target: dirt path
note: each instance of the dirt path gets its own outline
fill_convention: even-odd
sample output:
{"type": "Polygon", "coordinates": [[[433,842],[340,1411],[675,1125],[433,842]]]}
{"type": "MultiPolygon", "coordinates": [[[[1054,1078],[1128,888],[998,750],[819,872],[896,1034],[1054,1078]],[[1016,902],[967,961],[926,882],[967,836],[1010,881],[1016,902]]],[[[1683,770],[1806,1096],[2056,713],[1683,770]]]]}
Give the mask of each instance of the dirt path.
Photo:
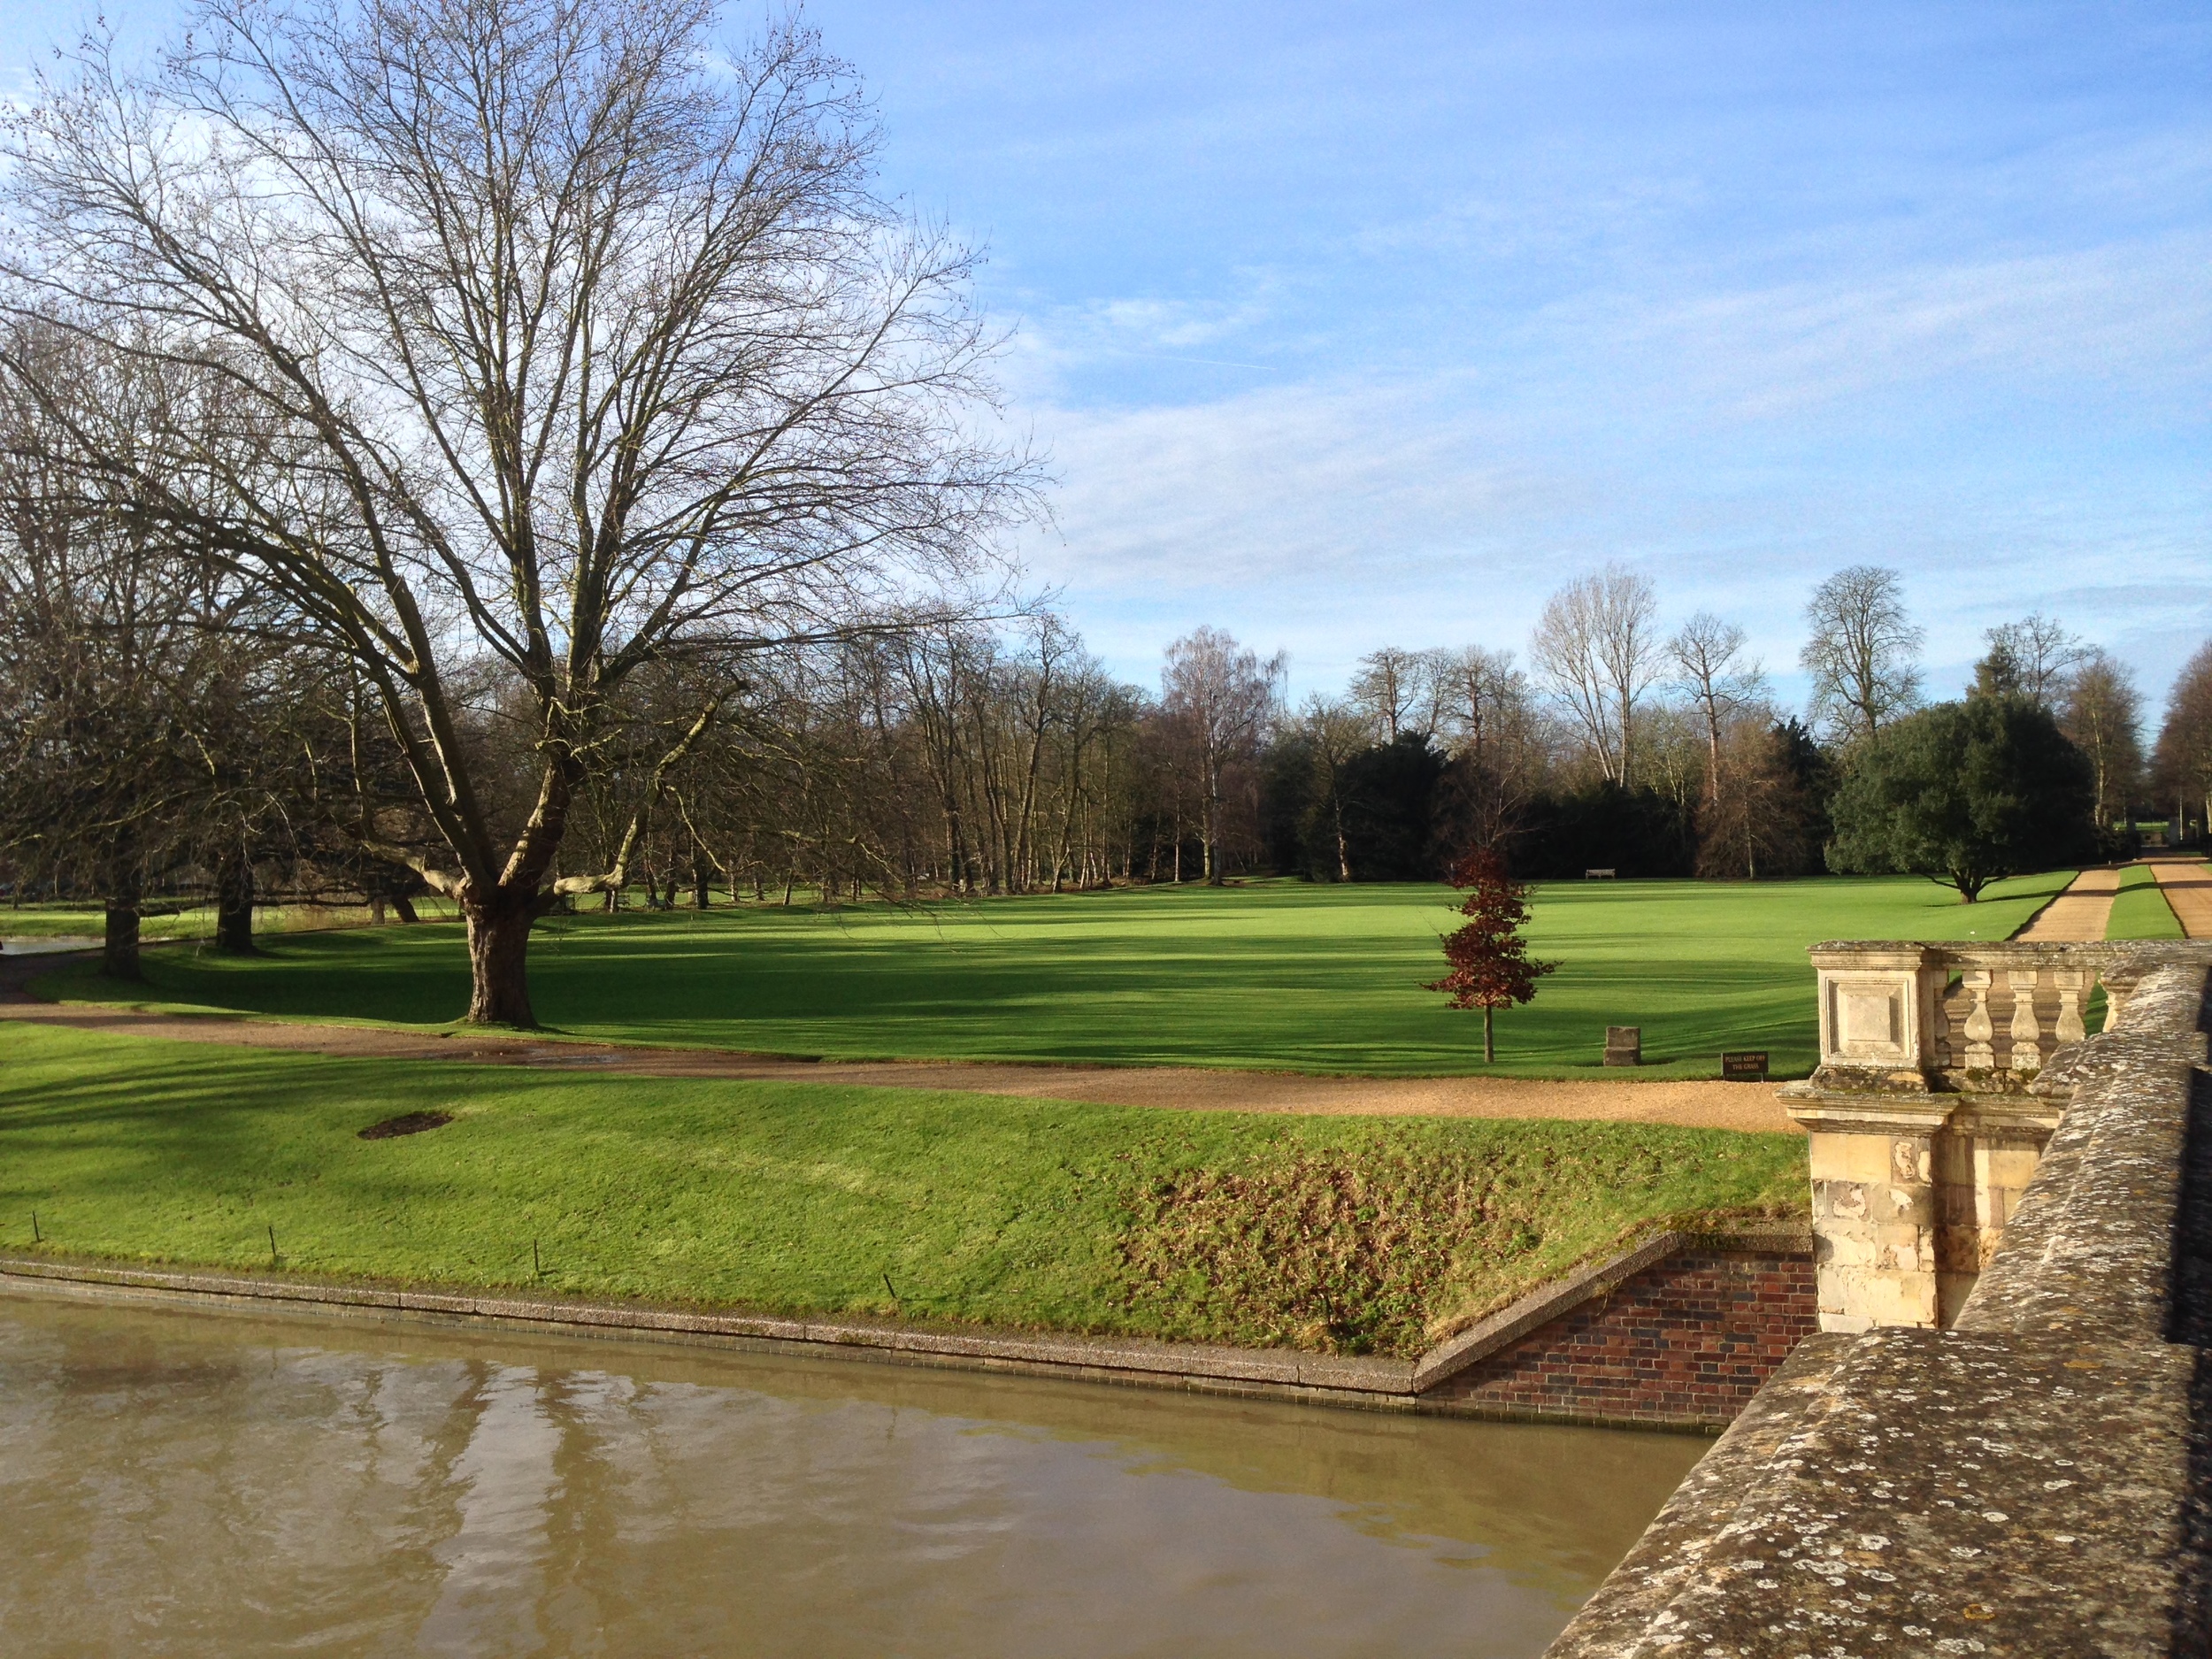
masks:
{"type": "Polygon", "coordinates": [[[2062,895],[2045,907],[2016,937],[2025,941],[2101,941],[2106,936],[2112,906],[2118,893],[2123,872],[2119,867],[2103,867],[2081,871],[2062,895]]]}
{"type": "Polygon", "coordinates": [[[2202,859],[2170,857],[2147,860],[2185,935],[2192,940],[2212,938],[2212,867],[2202,859]]]}
{"type": "Polygon", "coordinates": [[[1766,1086],[1701,1081],[1543,1081],[1496,1078],[1352,1078],[1176,1067],[1120,1068],[913,1061],[851,1063],[804,1061],[721,1050],[640,1048],[526,1038],[509,1033],[426,1033],[211,1017],[177,1016],[35,1002],[20,988],[54,958],[0,957],[0,1018],[110,1033],[325,1055],[511,1065],[560,1071],[681,1079],[749,1079],[857,1086],[932,1088],[1154,1108],[1310,1115],[1414,1115],[1470,1118],[1527,1118],[1640,1122],[1763,1133],[1801,1133],[1766,1086]]]}

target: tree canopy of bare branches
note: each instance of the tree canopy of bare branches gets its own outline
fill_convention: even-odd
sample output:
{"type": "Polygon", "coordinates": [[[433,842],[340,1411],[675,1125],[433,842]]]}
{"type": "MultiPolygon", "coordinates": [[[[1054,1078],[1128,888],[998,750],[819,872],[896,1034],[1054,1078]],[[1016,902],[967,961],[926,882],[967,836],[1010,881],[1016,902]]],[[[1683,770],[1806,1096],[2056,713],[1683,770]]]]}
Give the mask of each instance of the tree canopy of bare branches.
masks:
{"type": "Polygon", "coordinates": [[[1569,584],[1548,601],[1532,643],[1532,659],[1552,691],[1586,740],[1604,777],[1624,787],[1631,783],[1634,756],[1634,722],[1638,706],[1656,677],[1660,642],[1656,634],[1656,600],[1648,580],[1623,566],[1615,564],[1569,584]]]}
{"type": "Polygon", "coordinates": [[[1904,604],[1901,584],[1895,571],[1859,565],[1837,572],[1818,587],[1805,611],[1809,636],[1799,660],[1812,681],[1811,714],[1846,743],[1878,732],[1887,722],[1918,705],[1920,687],[1918,655],[1925,632],[1912,622],[1904,604]]]}
{"type": "Polygon", "coordinates": [[[1265,662],[1223,631],[1202,626],[1169,646],[1163,672],[1163,708],[1183,730],[1196,762],[1202,791],[1205,879],[1217,886],[1225,880],[1223,780],[1231,760],[1254,747],[1276,708],[1286,660],[1279,655],[1265,662]]]}
{"type": "Polygon", "coordinates": [[[2091,762],[2094,787],[2093,815],[2101,833],[2110,833],[2116,818],[2126,810],[2143,769],[2140,728],[2141,698],[2125,668],[2100,649],[2089,649],[2078,652],[2070,666],[2061,716],[2062,729],[2091,762]]]}
{"type": "MultiPolygon", "coordinates": [[[[865,631],[891,611],[962,610],[994,526],[1025,503],[1027,463],[978,434],[993,338],[965,303],[971,254],[872,193],[869,112],[850,73],[790,23],[728,53],[704,0],[642,7],[619,0],[202,0],[183,43],[153,75],[127,73],[96,40],[8,128],[4,303],[116,354],[168,365],[257,435],[249,461],[191,422],[157,423],[126,449],[88,424],[65,427],[67,464],[88,476],[127,479],[148,533],[214,558],[281,597],[303,631],[349,656],[380,703],[439,848],[388,848],[458,902],[471,930],[473,1020],[532,1024],[525,968],[530,923],[558,894],[604,888],[618,872],[555,875],[572,809],[626,683],[653,662],[686,661],[698,699],[667,760],[706,728],[757,650],[865,631]],[[518,812],[502,817],[472,758],[458,684],[487,666],[517,688],[536,779],[518,812]]],[[[67,401],[36,357],[11,352],[0,370],[52,412],[67,401]]]]}
{"type": "Polygon", "coordinates": [[[1765,695],[1764,676],[1758,664],[1743,657],[1747,638],[1744,629],[1701,611],[1691,618],[1671,638],[1667,648],[1676,667],[1678,687],[1694,707],[1704,727],[1708,750],[1706,787],[1708,806],[1717,801],[1722,787],[1723,732],[1741,715],[1763,705],[1765,695]]]}
{"type": "Polygon", "coordinates": [[[2052,712],[2062,706],[2072,673],[2094,653],[2057,621],[2037,611],[2020,620],[1987,630],[1985,636],[1989,649],[1984,661],[1997,678],[2009,680],[2008,690],[2052,712]]]}

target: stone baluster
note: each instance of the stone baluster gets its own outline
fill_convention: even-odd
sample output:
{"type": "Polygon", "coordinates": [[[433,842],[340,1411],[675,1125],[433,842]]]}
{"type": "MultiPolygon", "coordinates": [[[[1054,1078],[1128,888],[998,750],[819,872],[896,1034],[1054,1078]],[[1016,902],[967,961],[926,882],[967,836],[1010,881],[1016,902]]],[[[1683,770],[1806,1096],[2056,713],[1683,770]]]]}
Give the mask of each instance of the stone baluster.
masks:
{"type": "Polygon", "coordinates": [[[1934,1063],[1939,1068],[1958,1065],[1956,1032],[1947,1006],[1949,992],[1947,967],[1938,971],[1934,977],[1936,984],[1931,1021],[1934,1063]]]}
{"type": "Polygon", "coordinates": [[[2136,983],[2134,976],[2116,977],[2108,970],[2100,975],[2106,997],[2106,1013],[2101,1029],[2107,1033],[2119,1027],[2124,1006],[2136,983]]]}
{"type": "Polygon", "coordinates": [[[2008,1069],[2016,1073],[2039,1071],[2042,1063],[2040,1024],[2033,1005],[2034,991],[2040,977],[2038,969],[2013,966],[2007,969],[2007,980],[2013,995],[2013,1008],[2008,1030],[2010,1043],[2008,1069]]]}
{"type": "Polygon", "coordinates": [[[1966,1042],[1962,1059],[1965,1069],[1987,1071],[1996,1069],[1993,1040],[1994,1029],[1987,1000],[1993,976],[1989,969],[1967,968],[1962,973],[1962,985],[1970,999],[1970,1006],[1963,1028],[1966,1042]]]}
{"type": "Polygon", "coordinates": [[[2088,977],[2083,969],[2060,968],[2053,972],[2053,981],[2058,992],[2059,1006],[2055,1033],[2056,1041],[2062,1045],[2083,1041],[2087,1034],[2083,1015],[2083,1001],[2088,977]]]}

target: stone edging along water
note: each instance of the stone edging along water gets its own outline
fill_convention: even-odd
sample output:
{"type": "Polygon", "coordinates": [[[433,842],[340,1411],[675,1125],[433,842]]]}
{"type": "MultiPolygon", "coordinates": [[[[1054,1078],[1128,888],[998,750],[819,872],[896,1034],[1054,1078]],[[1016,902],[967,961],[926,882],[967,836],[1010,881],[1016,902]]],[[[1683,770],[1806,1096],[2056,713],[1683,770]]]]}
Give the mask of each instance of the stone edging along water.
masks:
{"type": "MultiPolygon", "coordinates": [[[[1712,1233],[1665,1232],[1543,1286],[1414,1361],[1071,1335],[956,1332],[884,1321],[791,1318],[572,1299],[403,1289],[31,1257],[0,1257],[0,1291],[252,1313],[334,1317],[680,1344],[816,1357],[837,1357],[1296,1401],[1308,1403],[1498,1418],[1669,1426],[1663,1420],[1613,1418],[1584,1411],[1509,1408],[1425,1396],[1461,1372],[1615,1291],[1637,1275],[1690,1249],[1810,1252],[1806,1229],[1786,1224],[1712,1233]]],[[[1703,1418],[1686,1418],[1672,1426],[1710,1429],[1703,1418]]]]}

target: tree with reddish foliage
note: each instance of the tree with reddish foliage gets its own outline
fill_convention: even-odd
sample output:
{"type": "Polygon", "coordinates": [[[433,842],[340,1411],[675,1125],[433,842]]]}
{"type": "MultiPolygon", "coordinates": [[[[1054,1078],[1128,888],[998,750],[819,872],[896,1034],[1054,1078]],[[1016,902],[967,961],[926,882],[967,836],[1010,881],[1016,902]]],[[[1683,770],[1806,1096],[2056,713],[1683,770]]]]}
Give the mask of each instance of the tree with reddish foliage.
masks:
{"type": "Polygon", "coordinates": [[[1442,941],[1450,972],[1424,987],[1450,994],[1454,1009],[1482,1009],[1486,1064],[1495,1062],[1493,1022],[1495,1009],[1532,1002],[1539,978],[1555,972],[1560,964],[1531,960],[1518,928],[1528,919],[1527,886],[1511,879],[1500,855],[1479,848],[1463,857],[1449,872],[1449,884],[1469,895],[1456,908],[1470,920],[1442,941]]]}

